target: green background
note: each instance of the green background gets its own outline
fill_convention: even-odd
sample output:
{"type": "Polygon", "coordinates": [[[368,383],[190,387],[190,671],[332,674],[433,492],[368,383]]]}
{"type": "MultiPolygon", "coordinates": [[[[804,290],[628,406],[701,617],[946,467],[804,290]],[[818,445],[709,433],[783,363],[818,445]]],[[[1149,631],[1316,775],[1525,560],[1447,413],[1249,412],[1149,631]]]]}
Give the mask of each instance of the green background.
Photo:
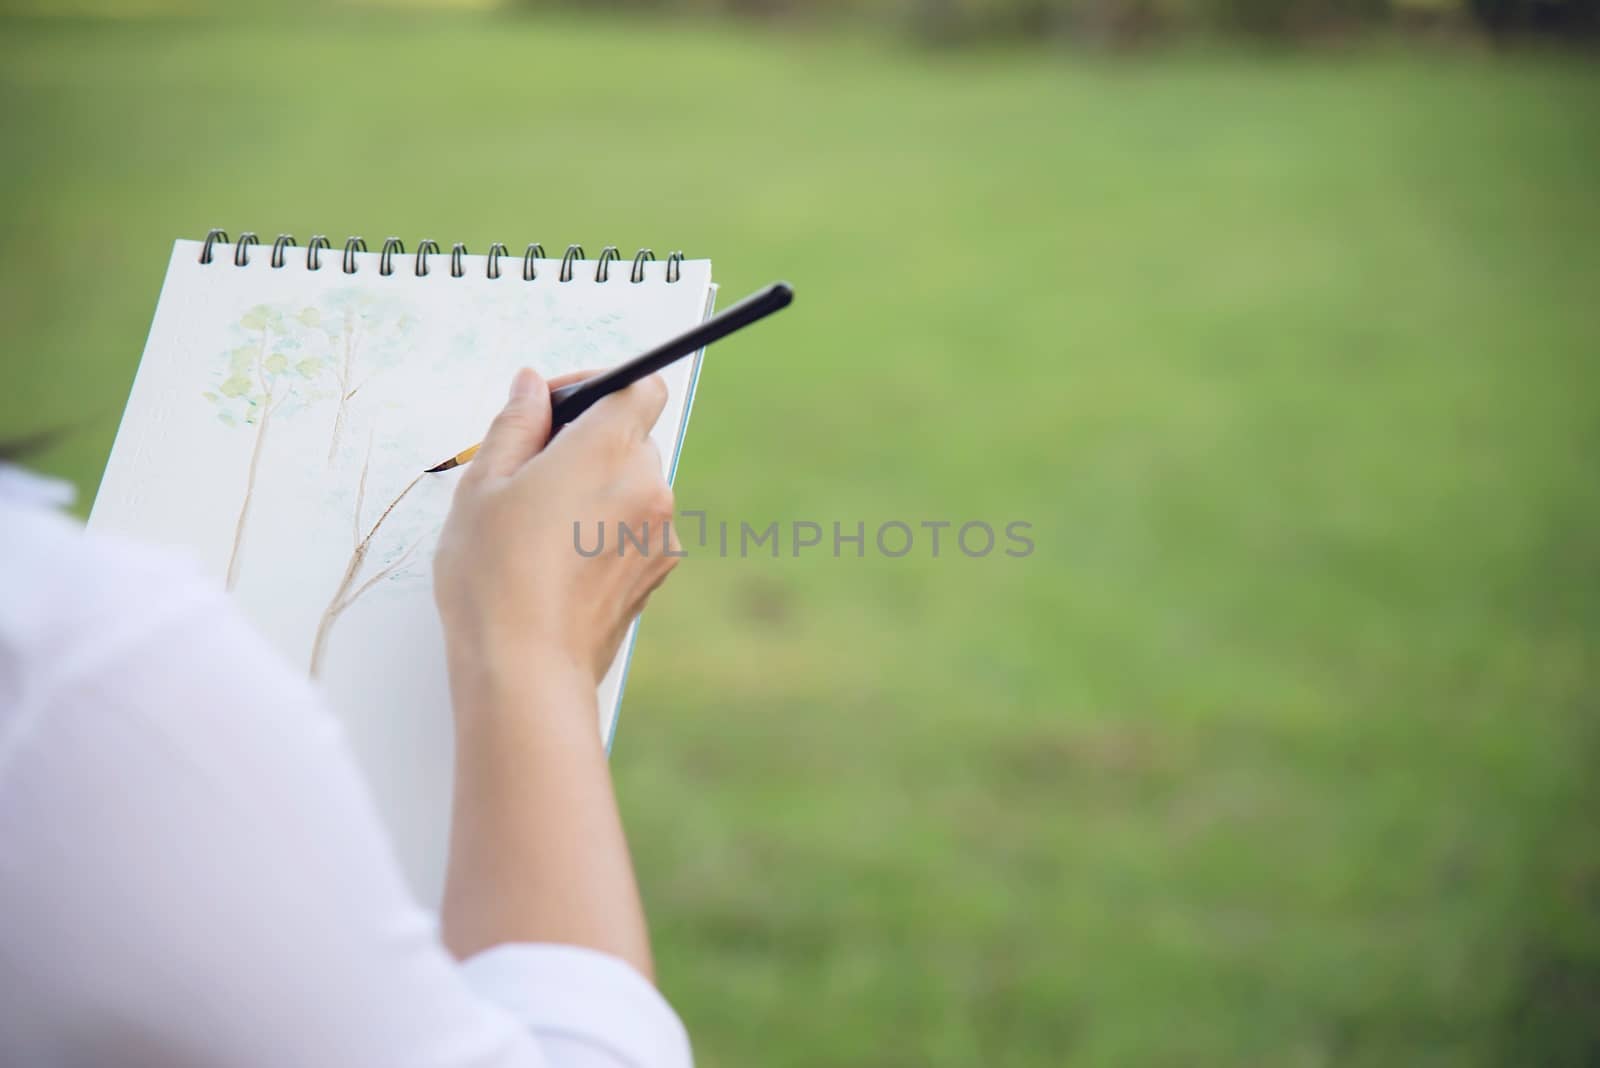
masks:
{"type": "Polygon", "coordinates": [[[708,1065],[1379,1065],[1592,1064],[1600,1053],[1600,866],[1595,779],[1600,576],[1596,292],[1600,278],[1596,68],[1572,55],[1394,46],[1283,54],[1181,46],[1124,58],[1017,49],[925,53],[871,34],[659,20],[478,15],[275,21],[10,19],[0,22],[0,300],[3,434],[67,427],[36,462],[93,492],[143,343],[171,240],[223,228],[450,241],[641,246],[713,257],[725,301],[781,276],[800,294],[785,318],[712,351],[679,475],[679,504],[733,522],[1030,521],[1037,549],[1029,558],[904,557],[690,558],[647,612],[613,762],[656,938],[660,976],[708,1065]]]}

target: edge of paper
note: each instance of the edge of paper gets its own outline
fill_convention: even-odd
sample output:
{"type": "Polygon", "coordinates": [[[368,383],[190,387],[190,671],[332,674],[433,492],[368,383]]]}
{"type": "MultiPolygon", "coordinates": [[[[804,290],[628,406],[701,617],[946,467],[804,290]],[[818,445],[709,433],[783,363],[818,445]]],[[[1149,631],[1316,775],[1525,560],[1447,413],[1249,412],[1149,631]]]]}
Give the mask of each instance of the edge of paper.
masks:
{"type": "Polygon", "coordinates": [[[100,476],[87,508],[84,521],[86,529],[93,528],[95,520],[95,509],[105,485],[111,464],[111,458],[117,454],[117,445],[122,437],[127,420],[128,409],[141,375],[145,373],[144,354],[148,349],[162,310],[162,302],[166,294],[167,284],[174,272],[180,250],[187,244],[198,247],[200,243],[177,238],[174,243],[151,316],[144,343],[140,351],[139,361],[129,382],[127,394],[118,418],[118,427],[100,470],[100,476]]]}
{"type": "MultiPolygon", "coordinates": [[[[643,614],[632,622],[625,643],[623,669],[614,703],[609,717],[604,739],[604,749],[609,759],[616,734],[638,632],[643,614]]],[[[667,479],[669,486],[674,482],[693,407],[704,354],[703,347],[694,354],[689,383],[686,392],[683,417],[670,461],[667,479]]],[[[712,317],[719,288],[714,281],[708,284],[703,321],[712,317]]]]}

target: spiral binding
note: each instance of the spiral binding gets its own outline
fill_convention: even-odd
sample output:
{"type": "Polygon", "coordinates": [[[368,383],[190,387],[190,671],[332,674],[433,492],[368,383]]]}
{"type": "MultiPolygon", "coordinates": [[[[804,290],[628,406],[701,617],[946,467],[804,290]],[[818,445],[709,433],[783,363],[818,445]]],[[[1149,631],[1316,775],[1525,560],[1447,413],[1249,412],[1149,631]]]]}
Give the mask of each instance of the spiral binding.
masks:
{"type": "MultiPolygon", "coordinates": [[[[249,266],[249,250],[260,243],[256,232],[243,232],[233,243],[223,229],[211,229],[206,235],[198,261],[203,265],[214,263],[216,247],[232,244],[234,266],[249,266]]],[[[378,274],[385,277],[394,275],[396,258],[407,255],[403,240],[390,235],[381,246],[378,274]]],[[[579,262],[586,262],[583,247],[572,243],[562,255],[557,281],[569,283],[577,276],[579,262]]],[[[352,235],[344,244],[340,264],[341,273],[358,274],[357,254],[369,251],[364,237],[352,235]]],[[[610,264],[623,262],[618,246],[606,245],[595,262],[594,281],[603,284],[611,281],[610,264]]],[[[321,252],[333,248],[327,236],[318,233],[310,238],[305,249],[305,268],[310,271],[322,270],[321,252]]],[[[413,272],[418,278],[430,275],[428,256],[442,253],[438,242],[427,238],[418,243],[413,262],[413,272]]],[[[277,270],[287,266],[288,250],[299,246],[292,234],[278,234],[271,247],[270,267],[277,270]]],[[[533,282],[537,276],[536,261],[546,258],[542,244],[530,242],[523,255],[521,278],[533,282]]],[[[627,280],[634,285],[644,281],[646,263],[657,260],[653,249],[640,248],[634,256],[627,280]]],[[[486,278],[501,279],[500,258],[509,255],[506,245],[497,241],[490,246],[486,262],[486,278]]],[[[450,252],[450,277],[466,277],[466,244],[456,241],[450,252]]],[[[670,284],[680,281],[684,252],[672,251],[666,257],[666,281],[670,284]]]]}

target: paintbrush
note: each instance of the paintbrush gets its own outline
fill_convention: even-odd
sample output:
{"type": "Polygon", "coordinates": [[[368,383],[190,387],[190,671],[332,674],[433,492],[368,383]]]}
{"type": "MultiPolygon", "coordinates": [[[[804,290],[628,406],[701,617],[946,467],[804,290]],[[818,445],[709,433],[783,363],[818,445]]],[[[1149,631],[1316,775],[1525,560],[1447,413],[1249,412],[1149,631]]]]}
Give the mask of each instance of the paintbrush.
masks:
{"type": "MultiPolygon", "coordinates": [[[[789,305],[793,299],[793,290],[787,283],[777,282],[644,354],[597,375],[551,391],[552,434],[575,419],[604,397],[664,368],[677,360],[696,352],[710,344],[789,305]]],[[[472,445],[426,471],[432,473],[447,471],[469,462],[481,448],[481,443],[472,445]]]]}

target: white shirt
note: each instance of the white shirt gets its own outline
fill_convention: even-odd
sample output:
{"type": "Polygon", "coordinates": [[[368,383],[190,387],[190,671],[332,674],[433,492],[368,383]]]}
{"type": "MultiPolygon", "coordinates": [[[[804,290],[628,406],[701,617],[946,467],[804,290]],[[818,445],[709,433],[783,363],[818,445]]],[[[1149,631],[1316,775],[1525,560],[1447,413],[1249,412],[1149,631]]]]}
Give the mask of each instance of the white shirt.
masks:
{"type": "Polygon", "coordinates": [[[617,958],[575,947],[508,943],[459,963],[441,946],[434,919],[409,895],[337,722],[305,679],[278,660],[214,585],[161,553],[88,533],[47,506],[60,501],[57,487],[0,463],[0,1064],[36,1066],[262,1066],[266,1068],[452,1068],[688,1066],[690,1050],[681,1022],[649,982],[617,958]]]}

